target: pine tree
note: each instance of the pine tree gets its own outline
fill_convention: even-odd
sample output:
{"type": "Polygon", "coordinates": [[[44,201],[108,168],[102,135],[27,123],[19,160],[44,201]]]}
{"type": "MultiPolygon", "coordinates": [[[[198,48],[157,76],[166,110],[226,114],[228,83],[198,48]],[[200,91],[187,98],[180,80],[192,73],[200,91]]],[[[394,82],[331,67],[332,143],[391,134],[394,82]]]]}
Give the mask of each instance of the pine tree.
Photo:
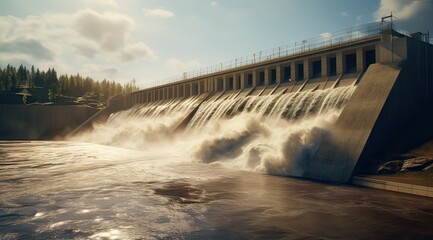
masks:
{"type": "Polygon", "coordinates": [[[33,88],[34,87],[34,83],[35,75],[36,74],[35,71],[34,65],[32,65],[30,73],[28,79],[28,84],[29,88],[33,88]]]}
{"type": "Polygon", "coordinates": [[[35,74],[34,77],[33,81],[35,86],[39,87],[43,87],[43,77],[39,69],[37,69],[35,74]]]}
{"type": "Polygon", "coordinates": [[[27,71],[26,67],[21,64],[18,69],[16,75],[16,84],[19,85],[23,85],[27,83],[27,71]]]}

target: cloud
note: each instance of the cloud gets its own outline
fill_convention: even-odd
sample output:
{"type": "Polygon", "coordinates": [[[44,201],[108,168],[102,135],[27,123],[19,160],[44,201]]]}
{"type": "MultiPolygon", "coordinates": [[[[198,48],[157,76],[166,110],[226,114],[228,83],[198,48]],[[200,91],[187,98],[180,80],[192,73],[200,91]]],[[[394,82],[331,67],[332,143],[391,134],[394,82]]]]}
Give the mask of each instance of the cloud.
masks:
{"type": "Polygon", "coordinates": [[[39,58],[43,60],[53,60],[54,54],[51,50],[44,46],[41,42],[31,39],[15,39],[17,40],[7,41],[1,42],[0,47],[0,57],[4,53],[23,55],[27,56],[31,58],[39,58]]]}
{"type": "Polygon", "coordinates": [[[192,70],[197,69],[202,66],[201,65],[200,62],[199,62],[195,60],[183,61],[179,59],[175,58],[170,58],[165,61],[165,66],[172,70],[179,72],[191,71],[192,70]]]}
{"type": "Polygon", "coordinates": [[[332,33],[328,32],[323,32],[325,33],[321,33],[320,35],[323,40],[328,41],[326,40],[331,40],[332,36],[333,36],[332,33]]]}
{"type": "Polygon", "coordinates": [[[124,48],[123,49],[119,56],[122,61],[127,62],[135,60],[135,59],[146,58],[154,60],[158,58],[157,57],[151,49],[145,44],[141,42],[129,45],[124,48]]]}
{"type": "Polygon", "coordinates": [[[397,26],[412,32],[416,31],[420,31],[424,32],[428,30],[433,30],[433,0],[381,0],[379,8],[374,14],[375,18],[380,22],[381,17],[388,16],[391,12],[397,19],[397,26]]]}
{"type": "Polygon", "coordinates": [[[112,7],[117,8],[118,6],[115,0],[82,0],[87,4],[89,4],[94,6],[98,5],[99,6],[108,7],[112,7]]]}
{"type": "Polygon", "coordinates": [[[88,9],[83,11],[78,12],[75,16],[74,26],[81,36],[90,40],[100,43],[101,47],[105,50],[114,51],[125,46],[127,36],[131,31],[133,27],[133,21],[128,16],[115,13],[107,13],[101,14],[96,12],[88,9]]]}
{"type": "Polygon", "coordinates": [[[212,1],[211,4],[211,6],[215,6],[213,7],[218,6],[218,3],[214,1],[212,1]]]}
{"type": "Polygon", "coordinates": [[[134,28],[135,24],[133,20],[129,16],[111,12],[99,13],[88,9],[76,13],[74,17],[74,28],[84,40],[88,40],[76,45],[77,51],[87,57],[93,57],[96,55],[104,55],[122,62],[128,62],[143,58],[152,59],[156,59],[156,56],[151,48],[142,42],[132,42],[129,38],[131,33],[134,28]]]}
{"type": "Polygon", "coordinates": [[[356,20],[358,21],[362,20],[363,16],[364,15],[357,15],[356,20]]]}
{"type": "Polygon", "coordinates": [[[74,60],[77,56],[87,59],[94,59],[100,61],[121,63],[145,59],[151,60],[156,58],[154,51],[143,42],[134,40],[130,37],[135,28],[135,22],[129,16],[117,13],[109,12],[100,13],[90,9],[86,9],[70,14],[46,14],[38,16],[29,16],[22,18],[11,16],[0,16],[0,62],[13,59],[22,59],[31,62],[41,64],[41,62],[62,62],[65,58],[75,62],[83,62],[79,59],[74,60]]]}
{"type": "Polygon", "coordinates": [[[376,12],[376,16],[378,19],[384,16],[388,16],[391,12],[399,18],[402,19],[406,19],[414,17],[415,14],[421,10],[423,3],[423,1],[403,0],[381,0],[380,9],[376,12]]]}
{"type": "Polygon", "coordinates": [[[165,18],[170,18],[175,16],[176,15],[172,12],[171,11],[160,8],[150,9],[144,8],[143,11],[146,15],[151,16],[165,18]]]}
{"type": "Polygon", "coordinates": [[[340,14],[344,17],[349,17],[349,14],[347,12],[343,12],[340,14]]]}
{"type": "Polygon", "coordinates": [[[82,70],[82,74],[87,75],[91,75],[97,78],[98,79],[102,79],[106,78],[109,79],[113,79],[117,78],[120,72],[119,68],[114,67],[101,65],[93,64],[87,64],[82,70]]]}

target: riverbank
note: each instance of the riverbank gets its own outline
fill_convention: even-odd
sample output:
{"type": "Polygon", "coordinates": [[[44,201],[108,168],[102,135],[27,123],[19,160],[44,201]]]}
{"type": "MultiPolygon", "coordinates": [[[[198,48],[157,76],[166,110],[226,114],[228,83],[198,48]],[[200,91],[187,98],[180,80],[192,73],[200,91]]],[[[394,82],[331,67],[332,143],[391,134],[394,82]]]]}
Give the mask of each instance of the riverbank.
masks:
{"type": "Polygon", "coordinates": [[[95,114],[100,109],[79,105],[30,105],[8,104],[0,104],[0,139],[5,140],[46,140],[64,136],[95,114]]]}

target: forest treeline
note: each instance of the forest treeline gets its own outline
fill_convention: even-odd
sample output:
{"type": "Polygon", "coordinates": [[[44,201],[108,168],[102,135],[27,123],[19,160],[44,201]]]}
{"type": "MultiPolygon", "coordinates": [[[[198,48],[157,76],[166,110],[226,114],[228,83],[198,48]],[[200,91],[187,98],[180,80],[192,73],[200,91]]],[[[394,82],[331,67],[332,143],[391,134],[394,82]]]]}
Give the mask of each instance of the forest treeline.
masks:
{"type": "Polygon", "coordinates": [[[78,74],[74,75],[58,75],[57,71],[53,68],[43,71],[33,66],[29,69],[25,66],[21,65],[17,68],[11,65],[7,65],[4,69],[0,67],[0,92],[17,92],[21,89],[31,89],[42,88],[47,90],[47,94],[46,98],[50,101],[52,101],[56,98],[61,96],[80,97],[87,93],[92,93],[97,95],[100,101],[106,102],[110,97],[120,93],[125,93],[137,90],[137,88],[134,81],[123,85],[114,81],[105,80],[99,81],[95,80],[89,77],[85,77],[78,74]]]}

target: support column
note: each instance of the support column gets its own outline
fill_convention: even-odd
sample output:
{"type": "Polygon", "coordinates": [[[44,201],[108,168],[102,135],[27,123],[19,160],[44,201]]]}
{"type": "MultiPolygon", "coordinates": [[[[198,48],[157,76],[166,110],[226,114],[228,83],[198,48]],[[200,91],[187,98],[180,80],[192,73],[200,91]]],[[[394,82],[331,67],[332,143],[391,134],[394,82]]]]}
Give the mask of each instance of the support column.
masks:
{"type": "Polygon", "coordinates": [[[186,97],[187,97],[186,93],[187,94],[186,88],[188,87],[187,84],[184,84],[183,87],[183,96],[186,97]]]}
{"type": "Polygon", "coordinates": [[[307,59],[303,61],[304,70],[303,68],[304,76],[304,80],[306,80],[310,79],[311,74],[310,71],[310,61],[307,59]]]}
{"type": "Polygon", "coordinates": [[[298,76],[297,71],[297,69],[296,62],[292,62],[291,65],[291,79],[292,81],[296,81],[298,76]]]}
{"type": "Polygon", "coordinates": [[[240,88],[243,89],[245,88],[246,74],[247,73],[243,72],[240,74],[240,88]]]}
{"type": "Polygon", "coordinates": [[[228,85],[227,80],[228,82],[228,78],[225,74],[223,77],[223,91],[227,91],[228,89],[228,85]]]}
{"type": "Polygon", "coordinates": [[[180,89],[181,94],[183,98],[187,97],[185,95],[185,86],[184,83],[180,89]]]}
{"type": "Polygon", "coordinates": [[[356,51],[356,60],[357,68],[357,72],[360,72],[364,70],[365,68],[364,56],[364,52],[362,48],[358,48],[356,51]]]}
{"type": "Polygon", "coordinates": [[[270,79],[270,71],[271,71],[269,67],[268,67],[264,69],[264,83],[265,87],[267,85],[269,85],[270,79]]]}
{"type": "Polygon", "coordinates": [[[189,85],[190,90],[189,95],[189,96],[193,96],[193,85],[191,82],[189,85]]]}
{"type": "Polygon", "coordinates": [[[337,52],[336,55],[336,74],[338,75],[344,73],[344,65],[343,52],[337,52]]]}
{"type": "Polygon", "coordinates": [[[204,92],[209,92],[208,87],[208,79],[205,79],[204,82],[204,92]]]}
{"type": "Polygon", "coordinates": [[[237,74],[233,74],[232,78],[233,76],[233,81],[232,85],[233,84],[232,88],[234,89],[232,90],[237,90],[238,89],[237,85],[238,86],[237,82],[238,84],[237,74]]]}
{"type": "Polygon", "coordinates": [[[202,81],[199,81],[198,84],[197,91],[197,95],[201,95],[202,93],[202,89],[201,85],[202,81]]]}
{"type": "Polygon", "coordinates": [[[252,87],[256,87],[258,84],[257,85],[258,81],[258,72],[257,70],[253,70],[252,75],[252,87]]]}
{"type": "Polygon", "coordinates": [[[321,76],[324,77],[328,76],[329,75],[328,70],[329,69],[328,66],[328,57],[326,55],[322,55],[321,58],[321,76]]]}
{"type": "Polygon", "coordinates": [[[283,71],[283,66],[281,65],[277,65],[276,68],[276,84],[281,83],[283,79],[284,69],[283,71]]]}
{"type": "Polygon", "coordinates": [[[216,90],[214,91],[218,91],[218,78],[213,78],[213,88],[216,90]]]}

